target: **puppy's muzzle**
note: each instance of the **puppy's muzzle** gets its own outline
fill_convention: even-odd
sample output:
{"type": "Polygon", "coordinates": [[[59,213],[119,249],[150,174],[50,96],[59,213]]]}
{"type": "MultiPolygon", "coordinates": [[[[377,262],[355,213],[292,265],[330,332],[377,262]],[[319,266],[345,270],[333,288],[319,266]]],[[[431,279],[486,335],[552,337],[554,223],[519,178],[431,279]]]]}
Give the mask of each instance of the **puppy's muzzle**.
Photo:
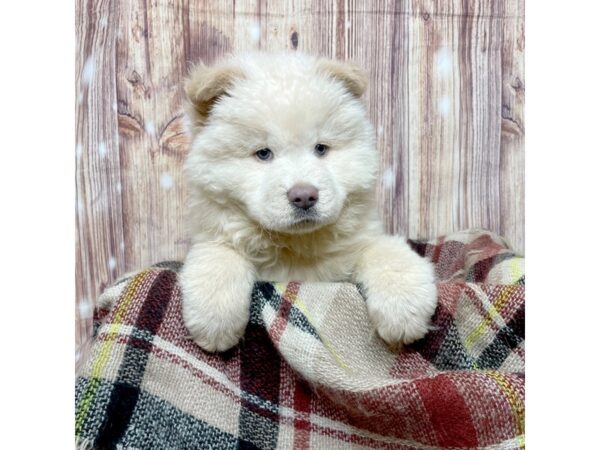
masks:
{"type": "Polygon", "coordinates": [[[288,199],[293,206],[306,211],[313,207],[318,201],[319,197],[318,195],[319,191],[315,186],[305,183],[296,183],[287,193],[288,199]]]}

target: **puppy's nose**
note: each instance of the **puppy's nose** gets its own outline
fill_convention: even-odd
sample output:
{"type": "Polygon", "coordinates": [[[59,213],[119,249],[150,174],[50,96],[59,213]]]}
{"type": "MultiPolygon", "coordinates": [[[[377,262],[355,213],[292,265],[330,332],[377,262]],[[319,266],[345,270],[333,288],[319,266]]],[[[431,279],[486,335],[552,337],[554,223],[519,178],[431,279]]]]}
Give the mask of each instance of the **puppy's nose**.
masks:
{"type": "Polygon", "coordinates": [[[289,200],[295,207],[307,210],[316,204],[318,200],[318,192],[317,188],[312,185],[304,183],[297,183],[287,192],[287,196],[289,200]]]}

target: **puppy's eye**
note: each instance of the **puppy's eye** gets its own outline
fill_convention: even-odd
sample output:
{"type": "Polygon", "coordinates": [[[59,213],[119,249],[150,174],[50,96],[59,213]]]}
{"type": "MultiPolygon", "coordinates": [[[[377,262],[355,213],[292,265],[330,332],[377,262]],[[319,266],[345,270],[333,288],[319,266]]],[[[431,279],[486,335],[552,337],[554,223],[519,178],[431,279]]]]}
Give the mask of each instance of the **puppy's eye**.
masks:
{"type": "Polygon", "coordinates": [[[273,158],[273,154],[271,150],[267,148],[264,148],[259,150],[255,153],[256,157],[260,160],[265,161],[269,160],[273,158]]]}
{"type": "Polygon", "coordinates": [[[327,145],[318,143],[320,144],[316,144],[314,149],[316,154],[319,156],[323,156],[328,152],[329,148],[327,145]]]}

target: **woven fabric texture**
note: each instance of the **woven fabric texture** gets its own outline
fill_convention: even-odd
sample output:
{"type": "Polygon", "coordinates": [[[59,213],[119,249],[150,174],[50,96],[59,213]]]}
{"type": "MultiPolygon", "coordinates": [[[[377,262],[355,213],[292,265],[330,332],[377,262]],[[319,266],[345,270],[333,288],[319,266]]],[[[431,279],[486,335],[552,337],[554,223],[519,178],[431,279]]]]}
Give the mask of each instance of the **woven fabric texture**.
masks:
{"type": "Polygon", "coordinates": [[[105,291],[98,304],[113,305],[109,311],[98,309],[95,339],[76,375],[76,440],[80,448],[170,449],[228,448],[269,449],[305,448],[320,449],[380,448],[407,449],[511,449],[524,447],[524,263],[499,236],[480,230],[470,230],[426,241],[410,241],[415,250],[435,262],[440,302],[433,319],[434,329],[423,339],[395,354],[374,334],[359,287],[345,283],[256,283],[253,293],[250,321],[240,345],[223,354],[206,354],[189,337],[181,318],[181,294],[176,282],[180,263],[166,262],[126,277],[105,291]]]}

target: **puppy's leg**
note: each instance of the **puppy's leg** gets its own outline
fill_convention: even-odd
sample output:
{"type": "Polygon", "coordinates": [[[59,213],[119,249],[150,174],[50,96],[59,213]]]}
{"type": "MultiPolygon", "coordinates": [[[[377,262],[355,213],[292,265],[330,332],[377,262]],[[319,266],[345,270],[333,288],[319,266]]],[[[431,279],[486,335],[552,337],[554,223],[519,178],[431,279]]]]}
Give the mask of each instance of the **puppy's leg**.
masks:
{"type": "Polygon", "coordinates": [[[402,238],[391,236],[381,236],[370,243],[358,262],[355,274],[355,280],[363,285],[366,291],[369,315],[380,337],[393,347],[399,343],[408,344],[423,337],[426,333],[437,304],[437,296],[433,264],[416,254],[402,238]]]}
{"type": "Polygon", "coordinates": [[[252,265],[234,250],[217,244],[196,243],[189,251],[179,277],[183,298],[182,312],[184,322],[194,340],[199,346],[208,351],[224,351],[236,345],[243,334],[249,318],[250,297],[255,277],[252,265]]]}

